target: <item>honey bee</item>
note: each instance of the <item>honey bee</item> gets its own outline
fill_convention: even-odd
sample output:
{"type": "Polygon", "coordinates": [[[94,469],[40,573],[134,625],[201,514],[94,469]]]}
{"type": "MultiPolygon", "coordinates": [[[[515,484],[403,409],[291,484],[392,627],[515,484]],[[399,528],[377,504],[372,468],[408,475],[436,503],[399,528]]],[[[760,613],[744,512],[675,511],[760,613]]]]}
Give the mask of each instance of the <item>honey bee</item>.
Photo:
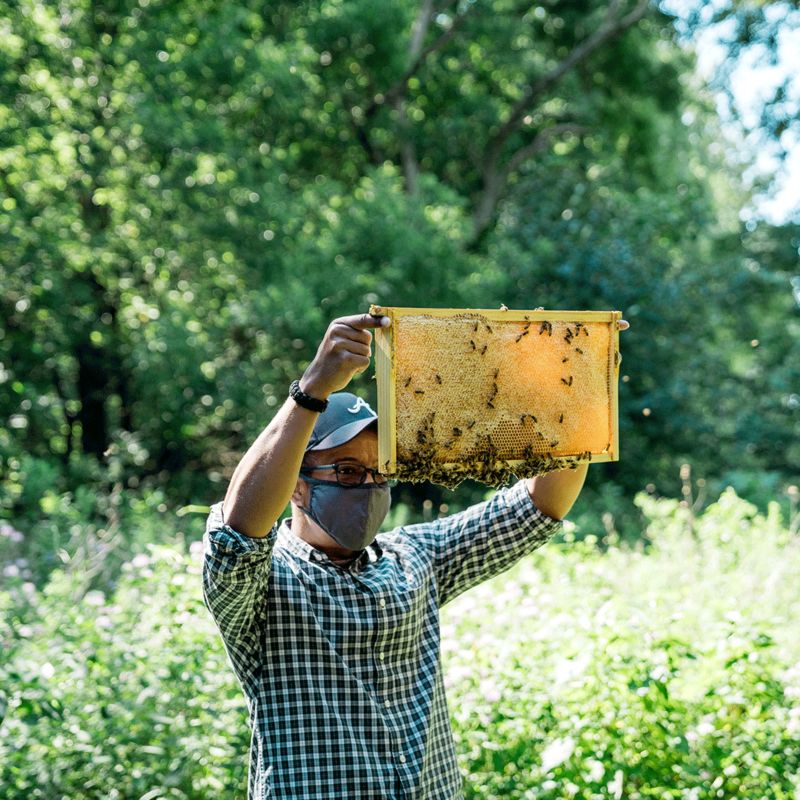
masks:
{"type": "Polygon", "coordinates": [[[563,423],[564,416],[563,412],[559,417],[559,423],[563,423]]]}
{"type": "Polygon", "coordinates": [[[488,344],[484,344],[484,345],[479,352],[481,356],[485,355],[486,352],[488,348],[488,344]]]}
{"type": "Polygon", "coordinates": [[[408,376],[404,383],[404,387],[406,388],[410,385],[412,378],[412,376],[408,376]]]}
{"type": "Polygon", "coordinates": [[[437,373],[435,375],[435,379],[438,384],[442,384],[442,380],[441,376],[437,373]]]}
{"type": "Polygon", "coordinates": [[[571,386],[573,382],[573,376],[569,376],[569,378],[567,379],[561,378],[561,382],[565,384],[567,386],[571,386]]]}
{"type": "Polygon", "coordinates": [[[420,389],[414,391],[414,393],[418,395],[424,395],[425,393],[425,391],[420,389]]]}
{"type": "Polygon", "coordinates": [[[584,354],[584,351],[580,348],[576,347],[575,350],[576,352],[580,354],[584,354]]]}

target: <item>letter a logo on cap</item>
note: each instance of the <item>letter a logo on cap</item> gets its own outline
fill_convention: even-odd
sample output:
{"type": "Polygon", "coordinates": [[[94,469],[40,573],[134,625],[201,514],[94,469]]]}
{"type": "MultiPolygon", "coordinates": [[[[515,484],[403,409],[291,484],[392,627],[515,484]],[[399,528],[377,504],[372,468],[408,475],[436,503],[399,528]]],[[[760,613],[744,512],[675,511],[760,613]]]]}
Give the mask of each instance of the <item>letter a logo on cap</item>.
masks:
{"type": "Polygon", "coordinates": [[[355,404],[351,407],[347,408],[348,413],[357,414],[361,408],[365,408],[370,412],[374,413],[368,403],[361,398],[357,396],[355,404]]]}

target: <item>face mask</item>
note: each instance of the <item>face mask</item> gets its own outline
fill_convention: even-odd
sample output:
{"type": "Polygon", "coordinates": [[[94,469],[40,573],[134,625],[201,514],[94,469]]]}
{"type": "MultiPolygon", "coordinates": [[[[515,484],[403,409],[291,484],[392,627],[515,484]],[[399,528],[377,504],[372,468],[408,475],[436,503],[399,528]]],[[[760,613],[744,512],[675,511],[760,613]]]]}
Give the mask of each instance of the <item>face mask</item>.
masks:
{"type": "Polygon", "coordinates": [[[375,538],[390,508],[391,502],[390,487],[385,484],[366,483],[355,486],[343,486],[337,483],[308,477],[304,477],[310,488],[308,508],[300,507],[303,512],[315,522],[340,545],[350,550],[360,551],[370,544],[375,538]]]}

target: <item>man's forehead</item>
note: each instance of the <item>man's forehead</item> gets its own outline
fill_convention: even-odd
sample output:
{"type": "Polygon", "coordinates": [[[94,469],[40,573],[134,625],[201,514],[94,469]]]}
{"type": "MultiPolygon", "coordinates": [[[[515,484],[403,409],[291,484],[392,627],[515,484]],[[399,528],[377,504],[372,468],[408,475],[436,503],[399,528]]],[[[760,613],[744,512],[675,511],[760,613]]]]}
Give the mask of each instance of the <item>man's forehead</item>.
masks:
{"type": "Polygon", "coordinates": [[[377,457],[377,431],[372,426],[359,432],[356,436],[344,443],[335,447],[322,450],[307,451],[306,460],[317,464],[334,462],[337,458],[349,456],[356,457],[366,455],[377,457]]]}

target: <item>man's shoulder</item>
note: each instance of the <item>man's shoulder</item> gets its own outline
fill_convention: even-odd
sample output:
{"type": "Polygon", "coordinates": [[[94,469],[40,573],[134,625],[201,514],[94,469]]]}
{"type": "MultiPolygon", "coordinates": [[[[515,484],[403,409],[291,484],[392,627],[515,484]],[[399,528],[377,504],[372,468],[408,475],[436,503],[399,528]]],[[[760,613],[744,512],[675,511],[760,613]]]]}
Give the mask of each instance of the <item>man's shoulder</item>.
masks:
{"type": "Polygon", "coordinates": [[[380,533],[376,538],[376,542],[381,548],[384,553],[392,553],[405,557],[423,557],[429,549],[429,542],[436,533],[437,525],[433,522],[424,522],[408,525],[398,526],[388,531],[380,533]]]}

